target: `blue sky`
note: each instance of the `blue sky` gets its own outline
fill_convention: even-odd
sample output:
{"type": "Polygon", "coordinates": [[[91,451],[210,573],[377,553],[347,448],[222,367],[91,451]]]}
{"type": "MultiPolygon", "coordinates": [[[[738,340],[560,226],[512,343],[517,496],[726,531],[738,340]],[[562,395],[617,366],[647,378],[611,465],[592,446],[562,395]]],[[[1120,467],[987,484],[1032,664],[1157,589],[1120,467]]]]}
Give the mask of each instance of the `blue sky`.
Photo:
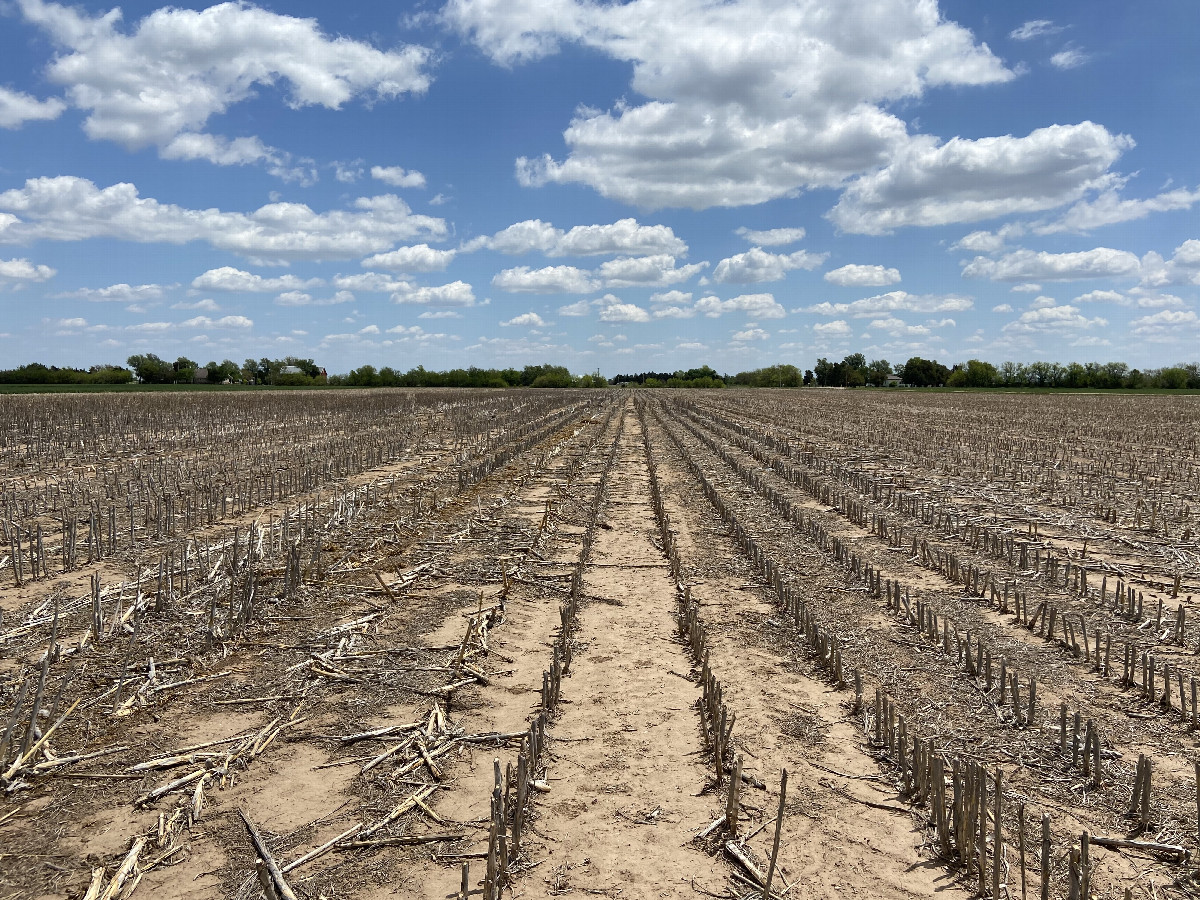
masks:
{"type": "Polygon", "coordinates": [[[121,361],[134,352],[212,360],[304,355],[339,373],[361,364],[440,368],[553,362],[603,374],[710,364],[723,372],[863,352],[871,359],[1120,360],[1144,368],[1200,358],[1200,257],[1196,10],[1191,2],[985,3],[919,1],[637,0],[622,4],[529,0],[157,7],[0,0],[0,368],[35,360],[68,366],[121,361]]]}

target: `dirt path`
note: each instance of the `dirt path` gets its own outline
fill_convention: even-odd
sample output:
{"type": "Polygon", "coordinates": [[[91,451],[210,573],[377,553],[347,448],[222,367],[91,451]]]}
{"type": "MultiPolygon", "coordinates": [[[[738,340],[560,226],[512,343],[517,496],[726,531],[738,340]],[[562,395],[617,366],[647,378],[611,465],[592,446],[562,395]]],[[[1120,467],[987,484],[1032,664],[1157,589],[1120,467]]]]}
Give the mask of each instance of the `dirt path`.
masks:
{"type": "Polygon", "coordinates": [[[567,703],[553,726],[548,764],[551,791],[542,802],[531,857],[544,861],[518,885],[519,891],[533,897],[574,890],[632,898],[695,898],[692,883],[719,891],[725,866],[689,844],[692,835],[715,817],[720,800],[714,795],[700,793],[706,784],[699,724],[694,705],[699,691],[687,676],[691,663],[674,636],[675,590],[664,557],[652,539],[654,522],[637,418],[629,414],[621,441],[620,459],[611,480],[604,522],[610,527],[597,536],[585,582],[589,603],[581,617],[578,649],[563,693],[567,703]]]}

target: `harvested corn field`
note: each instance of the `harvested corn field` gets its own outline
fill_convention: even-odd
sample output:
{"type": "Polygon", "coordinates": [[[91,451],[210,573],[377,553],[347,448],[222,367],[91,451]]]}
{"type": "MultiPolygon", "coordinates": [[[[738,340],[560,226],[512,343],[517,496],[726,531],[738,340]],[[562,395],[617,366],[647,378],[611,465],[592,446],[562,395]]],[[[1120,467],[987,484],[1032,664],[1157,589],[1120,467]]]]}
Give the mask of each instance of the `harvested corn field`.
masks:
{"type": "Polygon", "coordinates": [[[1193,398],[816,391],[404,391],[0,398],[0,611],[0,895],[17,898],[622,897],[1190,897],[1200,824],[1197,682],[1200,648],[1200,416],[1193,398]]]}

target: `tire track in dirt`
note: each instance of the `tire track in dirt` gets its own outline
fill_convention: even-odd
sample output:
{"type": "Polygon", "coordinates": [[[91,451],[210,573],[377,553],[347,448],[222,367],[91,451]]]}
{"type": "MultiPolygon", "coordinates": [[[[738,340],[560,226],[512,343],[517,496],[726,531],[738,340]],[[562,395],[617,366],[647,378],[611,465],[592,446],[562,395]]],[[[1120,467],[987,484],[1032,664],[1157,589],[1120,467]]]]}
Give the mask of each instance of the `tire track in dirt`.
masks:
{"type": "Polygon", "coordinates": [[[632,898],[696,898],[692,881],[716,891],[725,871],[723,864],[689,844],[693,834],[714,818],[722,798],[702,793],[708,768],[702,765],[698,721],[694,707],[699,691],[688,675],[692,664],[674,634],[675,587],[662,552],[652,539],[655,527],[637,418],[629,414],[620,445],[620,460],[610,479],[604,531],[596,539],[584,582],[589,601],[581,612],[576,639],[579,644],[564,691],[564,707],[549,733],[549,793],[541,802],[528,852],[541,863],[516,886],[531,897],[576,890],[632,898]]]}

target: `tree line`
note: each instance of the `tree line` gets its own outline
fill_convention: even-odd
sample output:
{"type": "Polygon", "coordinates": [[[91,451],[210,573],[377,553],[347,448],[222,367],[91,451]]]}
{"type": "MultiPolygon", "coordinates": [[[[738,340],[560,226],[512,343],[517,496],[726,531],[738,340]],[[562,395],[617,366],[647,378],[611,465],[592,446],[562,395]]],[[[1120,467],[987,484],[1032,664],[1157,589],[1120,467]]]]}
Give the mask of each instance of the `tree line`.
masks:
{"type": "Polygon", "coordinates": [[[361,366],[347,373],[329,376],[312,358],[247,359],[240,365],[228,359],[202,366],[184,355],[170,363],[154,354],[130,355],[125,366],[104,363],[87,369],[44,365],[36,362],[0,372],[0,384],[117,384],[224,384],[305,386],[507,388],[511,387],[592,388],[612,386],[686,388],[759,387],[883,387],[897,384],[910,387],[1120,389],[1200,389],[1200,363],[1185,363],[1141,370],[1120,362],[1098,363],[1005,362],[999,365],[975,359],[950,366],[914,355],[900,366],[883,359],[868,361],[862,353],[853,353],[836,362],[820,357],[809,370],[785,363],[723,375],[708,365],[673,372],[651,371],[615,375],[607,380],[598,372],[576,376],[565,366],[546,364],[504,369],[472,367],[438,371],[419,366],[403,372],[391,367],[361,366]]]}

